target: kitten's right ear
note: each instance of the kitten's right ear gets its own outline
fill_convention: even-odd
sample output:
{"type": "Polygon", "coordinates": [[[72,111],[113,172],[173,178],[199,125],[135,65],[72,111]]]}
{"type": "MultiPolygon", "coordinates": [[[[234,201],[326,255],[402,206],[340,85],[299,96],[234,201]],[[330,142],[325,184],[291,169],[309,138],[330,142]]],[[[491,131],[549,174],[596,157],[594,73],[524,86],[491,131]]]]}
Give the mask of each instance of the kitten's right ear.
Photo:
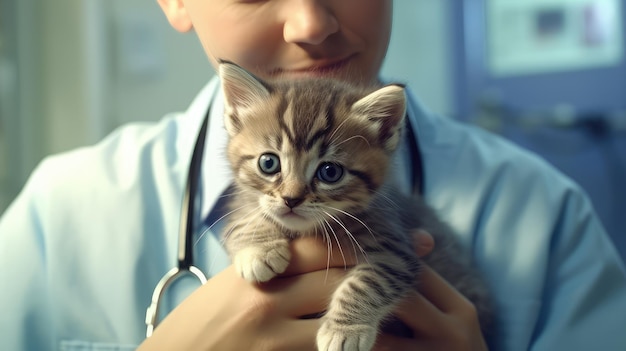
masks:
{"type": "Polygon", "coordinates": [[[225,123],[228,132],[232,135],[238,132],[241,128],[241,121],[239,120],[240,112],[244,111],[257,101],[261,100],[266,100],[270,94],[268,87],[262,82],[247,71],[236,64],[226,61],[220,61],[219,68],[219,75],[221,79],[222,89],[224,93],[226,118],[225,123]]]}
{"type": "Polygon", "coordinates": [[[405,89],[403,85],[395,84],[391,84],[381,88],[360,99],[352,105],[352,110],[374,133],[379,135],[385,149],[390,152],[396,149],[401,137],[401,132],[406,111],[406,102],[405,89]]]}

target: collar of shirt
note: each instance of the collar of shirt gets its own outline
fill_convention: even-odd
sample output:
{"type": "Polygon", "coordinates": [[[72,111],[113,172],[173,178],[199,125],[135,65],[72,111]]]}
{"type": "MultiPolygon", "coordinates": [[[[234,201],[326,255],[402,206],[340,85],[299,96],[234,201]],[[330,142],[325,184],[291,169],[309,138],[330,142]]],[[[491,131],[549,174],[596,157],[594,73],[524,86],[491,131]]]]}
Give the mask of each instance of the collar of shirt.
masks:
{"type": "Polygon", "coordinates": [[[208,113],[209,122],[206,137],[205,147],[201,164],[201,172],[199,186],[199,194],[196,194],[196,205],[198,210],[193,214],[196,219],[195,224],[197,230],[213,207],[219,196],[227,187],[231,180],[231,172],[225,154],[227,135],[224,129],[223,118],[224,106],[218,77],[214,77],[201,91],[189,106],[180,122],[181,137],[177,139],[177,152],[179,160],[176,168],[181,176],[180,184],[184,188],[188,175],[191,158],[195,144],[199,136],[199,132],[204,119],[208,113]]]}
{"type": "Polygon", "coordinates": [[[201,170],[202,174],[201,179],[200,191],[202,195],[199,219],[203,220],[207,218],[219,198],[232,181],[232,173],[226,155],[226,149],[228,138],[224,125],[224,105],[223,96],[219,84],[216,85],[210,101],[204,102],[205,109],[203,115],[209,112],[209,124],[201,170]]]}

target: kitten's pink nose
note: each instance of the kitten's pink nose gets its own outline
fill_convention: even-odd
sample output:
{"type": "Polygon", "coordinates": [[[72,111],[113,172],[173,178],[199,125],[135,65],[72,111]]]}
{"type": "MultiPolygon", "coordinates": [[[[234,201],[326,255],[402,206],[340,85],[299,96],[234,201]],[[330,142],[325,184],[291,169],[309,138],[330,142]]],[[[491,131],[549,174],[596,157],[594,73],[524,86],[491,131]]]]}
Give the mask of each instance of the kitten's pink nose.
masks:
{"type": "Polygon", "coordinates": [[[283,197],[284,200],[286,205],[290,208],[292,209],[302,203],[304,199],[302,198],[295,198],[283,197]]]}

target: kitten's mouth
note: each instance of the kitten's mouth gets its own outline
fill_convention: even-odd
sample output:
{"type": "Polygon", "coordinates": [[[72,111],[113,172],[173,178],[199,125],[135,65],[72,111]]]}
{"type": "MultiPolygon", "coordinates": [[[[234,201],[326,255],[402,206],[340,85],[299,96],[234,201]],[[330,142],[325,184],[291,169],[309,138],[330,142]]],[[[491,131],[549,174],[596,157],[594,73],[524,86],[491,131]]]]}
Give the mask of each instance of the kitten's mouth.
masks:
{"type": "Polygon", "coordinates": [[[306,217],[300,214],[299,214],[292,210],[288,210],[278,216],[282,219],[289,220],[297,220],[306,221],[307,219],[306,217]]]}
{"type": "Polygon", "coordinates": [[[293,211],[288,211],[280,215],[281,217],[286,218],[300,218],[304,219],[305,217],[293,211]]]}

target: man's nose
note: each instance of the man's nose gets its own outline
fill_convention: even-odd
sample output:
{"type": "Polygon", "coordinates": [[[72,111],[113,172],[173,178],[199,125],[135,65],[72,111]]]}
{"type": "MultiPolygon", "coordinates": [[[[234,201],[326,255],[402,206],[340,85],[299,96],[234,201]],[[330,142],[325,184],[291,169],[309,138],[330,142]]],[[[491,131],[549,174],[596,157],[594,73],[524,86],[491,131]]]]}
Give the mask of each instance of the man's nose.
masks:
{"type": "Polygon", "coordinates": [[[339,30],[339,23],[332,10],[331,5],[324,4],[319,0],[298,0],[291,1],[291,5],[285,10],[285,19],[283,31],[284,39],[287,42],[301,44],[310,44],[315,45],[320,44],[331,35],[339,30]]]}

